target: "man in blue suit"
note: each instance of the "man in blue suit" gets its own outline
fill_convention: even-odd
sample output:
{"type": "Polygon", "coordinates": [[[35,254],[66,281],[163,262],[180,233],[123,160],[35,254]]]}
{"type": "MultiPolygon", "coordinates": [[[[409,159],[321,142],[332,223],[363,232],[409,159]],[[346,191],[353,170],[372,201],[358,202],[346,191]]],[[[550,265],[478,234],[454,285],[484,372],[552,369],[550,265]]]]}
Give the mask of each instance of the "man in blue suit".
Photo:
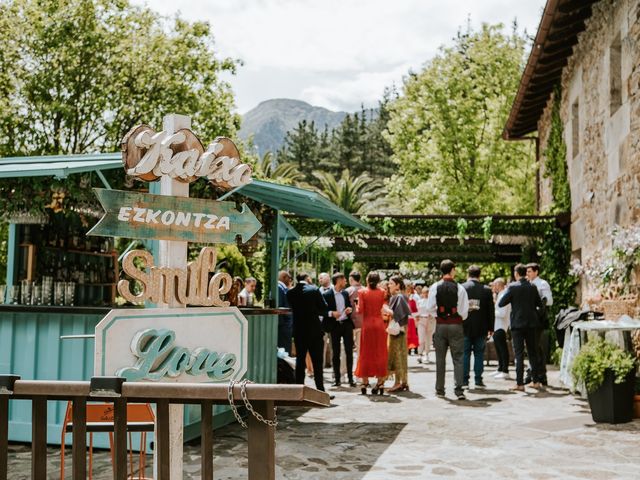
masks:
{"type": "Polygon", "coordinates": [[[320,319],[328,314],[328,307],[318,287],[310,284],[306,274],[298,274],[296,278],[298,282],[295,287],[289,290],[286,295],[293,317],[293,334],[296,350],[296,383],[304,384],[306,366],[305,362],[307,353],[310,354],[313,366],[315,383],[318,390],[324,391],[323,374],[323,338],[324,334],[320,319]]]}
{"type": "MultiPolygon", "coordinates": [[[[281,314],[278,318],[278,342],[277,346],[284,349],[286,352],[291,353],[292,339],[292,316],[289,314],[281,314]]],[[[279,274],[278,289],[278,302],[277,306],[280,308],[289,308],[289,304],[287,298],[287,294],[292,279],[289,273],[285,271],[281,271],[279,274]]]]}
{"type": "Polygon", "coordinates": [[[333,386],[337,387],[341,386],[341,341],[344,343],[348,381],[350,386],[355,387],[357,386],[353,378],[353,351],[354,339],[353,335],[354,325],[351,318],[352,308],[348,293],[345,289],[346,285],[346,278],[344,274],[340,273],[335,273],[332,277],[332,287],[325,291],[323,295],[328,307],[327,315],[323,321],[325,331],[331,334],[332,350],[332,364],[334,372],[334,382],[333,386]]]}

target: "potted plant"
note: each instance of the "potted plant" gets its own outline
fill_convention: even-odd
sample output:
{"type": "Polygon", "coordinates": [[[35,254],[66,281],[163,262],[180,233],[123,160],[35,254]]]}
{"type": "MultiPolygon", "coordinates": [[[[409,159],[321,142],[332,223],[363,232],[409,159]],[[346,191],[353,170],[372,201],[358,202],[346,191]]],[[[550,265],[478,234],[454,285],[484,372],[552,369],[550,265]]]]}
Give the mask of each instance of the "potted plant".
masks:
{"type": "Polygon", "coordinates": [[[576,357],[572,366],[572,373],[577,383],[584,382],[587,390],[592,415],[594,422],[617,423],[624,423],[632,420],[634,413],[635,368],[635,359],[630,353],[598,336],[594,338],[590,338],[588,343],[582,348],[576,357]]]}

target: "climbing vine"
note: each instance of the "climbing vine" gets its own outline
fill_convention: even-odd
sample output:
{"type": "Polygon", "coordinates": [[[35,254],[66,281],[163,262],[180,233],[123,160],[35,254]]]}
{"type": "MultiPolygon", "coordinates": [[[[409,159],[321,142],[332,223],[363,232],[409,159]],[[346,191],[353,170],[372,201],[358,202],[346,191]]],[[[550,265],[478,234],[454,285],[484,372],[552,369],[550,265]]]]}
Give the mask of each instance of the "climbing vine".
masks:
{"type": "Polygon", "coordinates": [[[553,199],[552,211],[556,213],[565,212],[569,212],[571,208],[571,202],[570,187],[568,179],[566,154],[567,156],[567,151],[563,134],[563,124],[560,115],[560,103],[561,93],[559,88],[556,87],[551,115],[551,126],[546,148],[544,152],[545,162],[543,176],[551,180],[552,195],[553,199]]]}

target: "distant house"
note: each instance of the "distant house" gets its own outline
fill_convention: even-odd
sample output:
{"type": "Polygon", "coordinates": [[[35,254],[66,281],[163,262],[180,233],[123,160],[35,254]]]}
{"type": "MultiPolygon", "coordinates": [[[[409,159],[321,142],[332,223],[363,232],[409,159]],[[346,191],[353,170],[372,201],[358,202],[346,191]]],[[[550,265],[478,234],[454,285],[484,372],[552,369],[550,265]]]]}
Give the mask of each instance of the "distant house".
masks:
{"type": "Polygon", "coordinates": [[[549,136],[552,130],[552,112],[555,102],[559,102],[559,114],[566,150],[566,158],[571,195],[571,239],[574,258],[585,264],[592,258],[611,248],[611,232],[615,225],[627,228],[640,222],[640,0],[547,0],[543,16],[504,131],[504,138],[514,140],[534,137],[538,144],[540,171],[538,182],[538,204],[541,211],[549,210],[553,203],[552,180],[544,175],[548,162],[549,136]]]}

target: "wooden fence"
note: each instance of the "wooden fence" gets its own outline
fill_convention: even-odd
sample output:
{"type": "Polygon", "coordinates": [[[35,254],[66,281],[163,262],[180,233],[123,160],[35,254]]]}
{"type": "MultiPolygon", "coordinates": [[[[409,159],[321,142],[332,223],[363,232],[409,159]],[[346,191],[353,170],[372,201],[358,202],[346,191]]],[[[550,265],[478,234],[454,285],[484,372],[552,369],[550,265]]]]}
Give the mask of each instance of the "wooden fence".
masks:
{"type": "Polygon", "coordinates": [[[47,401],[65,400],[73,402],[72,476],[74,480],[85,480],[87,476],[87,435],[86,406],[89,401],[113,402],[114,410],[113,432],[114,436],[114,479],[121,480],[127,479],[127,403],[151,403],[156,405],[156,442],[155,451],[158,467],[158,480],[168,480],[170,468],[169,435],[169,404],[186,404],[199,405],[201,412],[201,479],[213,480],[213,406],[217,404],[229,404],[230,395],[235,405],[246,405],[242,398],[243,394],[257,415],[248,415],[248,480],[275,480],[275,428],[272,424],[275,416],[275,407],[297,406],[312,407],[324,407],[329,405],[329,397],[326,393],[300,385],[247,384],[244,391],[240,385],[233,386],[230,393],[228,385],[218,384],[152,383],[114,383],[113,389],[105,388],[100,376],[89,381],[27,381],[8,375],[0,375],[0,480],[8,479],[8,450],[9,402],[15,399],[31,400],[32,407],[31,477],[38,480],[47,478],[47,401]]]}

